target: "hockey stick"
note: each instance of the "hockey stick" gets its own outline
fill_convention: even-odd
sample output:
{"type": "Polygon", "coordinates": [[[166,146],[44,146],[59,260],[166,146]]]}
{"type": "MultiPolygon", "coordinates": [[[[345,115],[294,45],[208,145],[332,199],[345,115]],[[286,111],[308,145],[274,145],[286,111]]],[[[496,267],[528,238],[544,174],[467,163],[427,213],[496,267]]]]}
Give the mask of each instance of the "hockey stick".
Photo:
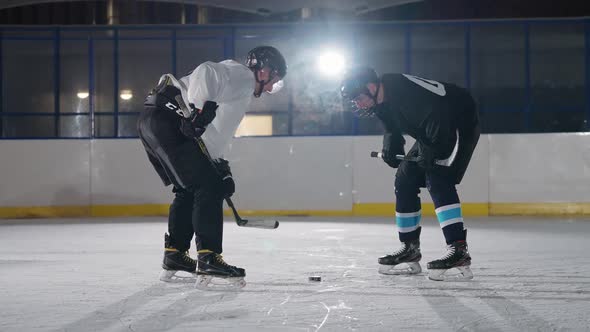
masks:
{"type": "MultiPolygon", "coordinates": [[[[396,155],[396,159],[399,160],[404,161],[417,162],[419,161],[419,157],[409,157],[405,155],[396,155]]],[[[372,151],[370,155],[371,157],[376,158],[383,158],[384,154],[381,152],[372,151]]],[[[449,166],[445,164],[445,161],[439,160],[435,160],[435,164],[442,166],[449,166]]]]}
{"type": "MultiPolygon", "coordinates": [[[[279,222],[275,220],[265,219],[245,219],[241,218],[236,209],[232,201],[229,197],[226,197],[225,200],[228,205],[231,209],[235,218],[237,225],[243,227],[248,227],[268,229],[275,229],[279,227],[279,222]]],[[[206,146],[201,138],[194,138],[198,144],[200,149],[205,155],[216,171],[218,170],[208,151],[206,146]]]]}

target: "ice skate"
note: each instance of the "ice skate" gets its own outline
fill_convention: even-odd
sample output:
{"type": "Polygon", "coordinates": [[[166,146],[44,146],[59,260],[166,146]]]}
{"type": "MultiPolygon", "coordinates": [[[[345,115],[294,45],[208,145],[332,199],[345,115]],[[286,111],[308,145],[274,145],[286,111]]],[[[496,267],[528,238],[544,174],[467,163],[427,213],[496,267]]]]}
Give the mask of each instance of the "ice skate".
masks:
{"type": "Polygon", "coordinates": [[[169,236],[167,233],[165,236],[165,251],[162,266],[163,270],[160,275],[160,280],[165,282],[182,283],[188,283],[195,282],[197,276],[196,273],[196,261],[192,259],[186,251],[184,252],[178,250],[170,245],[169,236]]]}
{"type": "Polygon", "coordinates": [[[194,286],[198,289],[205,290],[237,290],[243,288],[246,284],[244,279],[245,275],[245,270],[228,264],[224,261],[221,255],[208,250],[200,250],[198,254],[198,261],[197,280],[194,286]]]}
{"type": "Polygon", "coordinates": [[[439,281],[463,281],[473,279],[473,274],[470,268],[471,262],[471,258],[467,249],[467,245],[466,241],[457,241],[447,246],[447,254],[440,259],[432,261],[427,264],[429,274],[428,275],[428,279],[439,281]]]}
{"type": "Polygon", "coordinates": [[[379,273],[389,275],[406,275],[417,274],[421,272],[421,267],[419,263],[421,259],[420,244],[419,240],[402,242],[402,247],[391,255],[387,255],[379,258],[378,263],[380,264],[379,273]]]}

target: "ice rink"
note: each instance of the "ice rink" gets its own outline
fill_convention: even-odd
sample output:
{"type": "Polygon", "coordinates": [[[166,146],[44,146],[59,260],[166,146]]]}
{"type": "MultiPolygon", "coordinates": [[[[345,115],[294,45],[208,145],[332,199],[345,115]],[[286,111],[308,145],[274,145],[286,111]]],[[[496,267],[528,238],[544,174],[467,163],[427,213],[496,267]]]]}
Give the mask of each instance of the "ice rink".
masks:
{"type": "MultiPolygon", "coordinates": [[[[225,224],[224,257],[228,263],[246,268],[248,285],[240,292],[207,292],[194,289],[192,284],[166,284],[158,280],[163,249],[163,235],[166,230],[165,218],[156,218],[33,220],[0,220],[0,331],[372,331],[531,331],[590,330],[590,219],[530,218],[466,218],[469,248],[473,259],[474,280],[466,282],[437,282],[428,280],[423,276],[385,276],[377,273],[377,257],[398,248],[397,234],[392,218],[279,218],[282,222],[277,230],[241,229],[228,219],[225,224]],[[309,275],[321,275],[322,282],[308,282],[309,275]]],[[[434,218],[423,218],[422,265],[445,254],[443,235],[434,218]]]]}

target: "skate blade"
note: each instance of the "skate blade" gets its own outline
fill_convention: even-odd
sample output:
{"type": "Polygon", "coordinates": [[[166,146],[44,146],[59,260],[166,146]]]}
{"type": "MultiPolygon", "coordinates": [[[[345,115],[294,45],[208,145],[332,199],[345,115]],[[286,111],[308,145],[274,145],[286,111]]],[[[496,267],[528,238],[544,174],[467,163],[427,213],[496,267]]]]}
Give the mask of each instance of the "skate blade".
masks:
{"type": "Polygon", "coordinates": [[[461,266],[457,267],[445,270],[446,269],[432,269],[428,270],[428,279],[436,281],[467,281],[473,279],[473,274],[469,266],[461,266]],[[451,272],[450,274],[447,272],[451,272]]]}
{"type": "Polygon", "coordinates": [[[207,275],[199,275],[196,280],[195,287],[196,289],[208,291],[226,291],[239,290],[245,286],[246,282],[243,277],[227,277],[227,278],[215,276],[207,275]]]}
{"type": "Polygon", "coordinates": [[[408,263],[403,263],[396,265],[380,265],[378,272],[385,275],[411,275],[420,273],[422,270],[420,264],[417,262],[410,262],[408,263]]]}
{"type": "Polygon", "coordinates": [[[160,275],[159,279],[164,282],[173,283],[194,283],[197,278],[196,273],[192,273],[183,271],[171,270],[163,270],[160,275]],[[177,275],[178,272],[181,275],[177,275]]]}

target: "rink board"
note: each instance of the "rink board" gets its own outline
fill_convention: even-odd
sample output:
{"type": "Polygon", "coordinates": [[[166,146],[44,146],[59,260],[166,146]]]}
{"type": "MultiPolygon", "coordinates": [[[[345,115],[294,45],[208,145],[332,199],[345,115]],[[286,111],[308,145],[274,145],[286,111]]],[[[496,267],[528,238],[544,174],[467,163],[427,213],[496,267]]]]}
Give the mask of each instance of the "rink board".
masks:
{"type": "MultiPolygon", "coordinates": [[[[394,171],[381,161],[369,157],[370,152],[381,149],[381,136],[332,136],[328,137],[250,137],[235,139],[227,152],[236,179],[237,191],[233,199],[241,212],[247,215],[386,216],[393,215],[395,198],[393,185],[394,171]]],[[[111,216],[137,216],[166,214],[172,197],[170,189],[164,187],[149,163],[139,141],[135,139],[97,140],[5,140],[0,143],[0,155],[7,156],[0,165],[0,217],[111,216]]],[[[563,134],[522,134],[482,135],[469,168],[458,190],[467,216],[516,214],[537,215],[590,215],[590,135],[583,133],[563,134]]],[[[433,210],[429,195],[424,190],[421,196],[427,216],[433,210]]],[[[413,140],[408,139],[407,149],[413,140]]]]}

